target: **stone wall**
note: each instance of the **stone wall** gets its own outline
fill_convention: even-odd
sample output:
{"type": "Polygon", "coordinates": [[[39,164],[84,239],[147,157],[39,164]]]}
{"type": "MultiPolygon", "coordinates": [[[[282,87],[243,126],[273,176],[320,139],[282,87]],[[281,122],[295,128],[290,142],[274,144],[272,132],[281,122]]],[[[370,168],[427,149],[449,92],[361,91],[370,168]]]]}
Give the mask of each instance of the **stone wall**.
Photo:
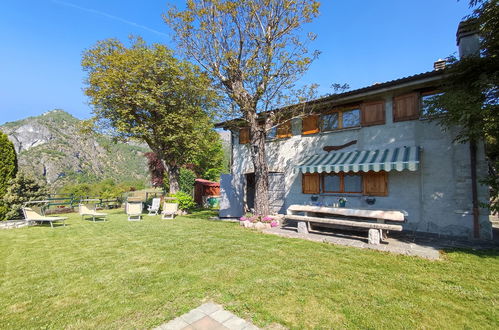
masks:
{"type": "MultiPolygon", "coordinates": [[[[302,194],[302,174],[294,168],[310,155],[324,153],[323,146],[344,144],[356,139],[358,143],[340,151],[366,150],[407,146],[418,146],[422,147],[420,167],[418,171],[390,171],[388,177],[389,194],[385,197],[376,197],[375,205],[368,205],[361,194],[319,194],[319,202],[329,204],[337,201],[339,197],[348,196],[347,207],[356,207],[376,209],[399,209],[407,212],[407,219],[403,229],[453,236],[472,237],[471,190],[469,145],[453,142],[455,131],[443,131],[436,123],[425,120],[416,120],[401,122],[392,122],[392,95],[386,95],[386,124],[375,126],[314,134],[314,135],[301,136],[301,119],[293,119],[292,124],[293,135],[289,138],[267,142],[267,157],[270,171],[285,173],[285,207],[294,204],[310,204],[312,195],[302,194]]],[[[237,131],[233,135],[233,162],[232,171],[234,185],[244,197],[245,174],[253,172],[248,145],[239,145],[237,131]]],[[[480,209],[481,238],[491,239],[492,231],[487,209],[480,209]]],[[[479,161],[478,176],[483,177],[487,172],[483,145],[480,145],[478,157],[479,161]]],[[[488,200],[488,187],[479,185],[479,199],[484,202],[488,200]]]]}

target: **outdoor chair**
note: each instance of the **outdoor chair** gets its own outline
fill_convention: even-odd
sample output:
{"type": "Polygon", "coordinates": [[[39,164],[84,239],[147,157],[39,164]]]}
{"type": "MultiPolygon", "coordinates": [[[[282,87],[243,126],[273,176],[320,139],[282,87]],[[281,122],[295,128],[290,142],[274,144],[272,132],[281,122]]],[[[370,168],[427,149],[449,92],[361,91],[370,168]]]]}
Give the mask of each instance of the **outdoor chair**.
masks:
{"type": "Polygon", "coordinates": [[[143,205],[142,207],[142,202],[137,202],[127,201],[126,206],[126,212],[128,216],[128,221],[139,221],[141,220],[143,205]]]}
{"type": "Polygon", "coordinates": [[[97,212],[96,208],[97,204],[95,203],[87,203],[90,201],[86,201],[84,204],[85,201],[81,201],[83,202],[79,204],[79,213],[82,217],[83,218],[86,216],[91,216],[94,223],[96,220],[96,218],[102,218],[104,222],[105,221],[106,221],[107,214],[105,213],[101,213],[97,212]]]}
{"type": "Polygon", "coordinates": [[[28,223],[31,222],[49,222],[51,226],[51,228],[54,228],[53,223],[53,222],[62,221],[63,223],[64,228],[65,226],[65,221],[68,217],[49,217],[42,215],[41,214],[30,207],[23,206],[22,209],[25,219],[28,223]]]}
{"type": "Polygon", "coordinates": [[[178,204],[176,203],[164,202],[163,205],[163,209],[161,213],[162,215],[162,219],[173,219],[176,214],[178,210],[178,204]]]}
{"type": "Polygon", "coordinates": [[[153,198],[152,203],[149,207],[148,205],[148,215],[158,215],[158,214],[160,207],[160,203],[161,199],[159,198],[153,198]]]}

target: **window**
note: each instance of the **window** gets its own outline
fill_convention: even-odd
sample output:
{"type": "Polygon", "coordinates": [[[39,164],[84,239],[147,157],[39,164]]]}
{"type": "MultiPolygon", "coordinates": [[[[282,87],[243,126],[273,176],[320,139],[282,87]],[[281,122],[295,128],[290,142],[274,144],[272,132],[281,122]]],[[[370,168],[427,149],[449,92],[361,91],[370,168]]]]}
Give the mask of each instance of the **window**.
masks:
{"type": "Polygon", "coordinates": [[[404,95],[398,96],[393,99],[393,122],[412,120],[419,118],[419,110],[418,93],[411,93],[404,95]]]}
{"type": "Polygon", "coordinates": [[[317,115],[309,115],[311,116],[304,117],[302,121],[302,134],[305,135],[314,134],[319,132],[319,116],[317,115]]]}
{"type": "Polygon", "coordinates": [[[421,117],[426,118],[445,112],[445,110],[440,108],[431,109],[431,106],[434,100],[434,98],[443,95],[443,93],[433,92],[428,92],[426,93],[422,93],[421,96],[421,117]]]}
{"type": "Polygon", "coordinates": [[[375,101],[373,102],[367,102],[362,104],[362,126],[367,126],[380,125],[385,124],[385,101],[375,101]]]}
{"type": "Polygon", "coordinates": [[[250,142],[250,132],[248,127],[244,127],[246,128],[241,128],[239,131],[239,143],[242,144],[246,144],[250,142]]]}
{"type": "Polygon", "coordinates": [[[328,174],[308,173],[302,175],[302,193],[307,194],[334,193],[347,193],[363,194],[369,196],[388,196],[388,175],[386,171],[376,172],[371,171],[367,173],[334,173],[328,174]]]}
{"type": "Polygon", "coordinates": [[[362,179],[361,175],[351,174],[347,174],[343,176],[344,188],[344,192],[349,193],[362,192],[362,179]]]}
{"type": "Polygon", "coordinates": [[[352,108],[352,109],[337,111],[325,114],[322,115],[322,123],[321,127],[322,131],[328,131],[340,129],[344,128],[359,127],[360,125],[360,108],[352,108]]]}
{"type": "Polygon", "coordinates": [[[277,136],[277,127],[272,127],[271,129],[267,131],[266,138],[270,140],[273,139],[275,139],[277,136]]]}
{"type": "Polygon", "coordinates": [[[358,109],[351,109],[353,110],[343,111],[342,114],[342,128],[345,128],[356,127],[360,125],[360,110],[358,109]]]}
{"type": "Polygon", "coordinates": [[[388,176],[387,172],[382,171],[380,172],[369,172],[364,174],[364,180],[363,184],[364,188],[364,194],[370,196],[388,196],[388,176]]]}
{"type": "Polygon", "coordinates": [[[317,173],[306,173],[302,175],[302,192],[305,194],[319,194],[320,192],[320,175],[317,173]]]}
{"type": "Polygon", "coordinates": [[[324,175],[323,178],[323,191],[326,192],[341,192],[341,177],[338,175],[324,175]]]}
{"type": "Polygon", "coordinates": [[[333,112],[333,113],[322,115],[322,125],[321,129],[322,131],[326,131],[335,130],[339,128],[339,112],[333,112]]]}
{"type": "Polygon", "coordinates": [[[322,177],[322,191],[325,193],[362,193],[362,178],[361,174],[345,173],[339,173],[337,174],[324,174],[322,177]]]}

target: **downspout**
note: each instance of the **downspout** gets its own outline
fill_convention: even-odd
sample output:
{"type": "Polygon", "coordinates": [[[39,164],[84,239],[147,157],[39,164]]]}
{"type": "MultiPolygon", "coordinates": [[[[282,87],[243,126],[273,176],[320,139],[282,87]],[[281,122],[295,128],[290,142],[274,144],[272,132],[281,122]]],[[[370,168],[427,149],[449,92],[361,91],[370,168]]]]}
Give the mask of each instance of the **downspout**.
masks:
{"type": "Polygon", "coordinates": [[[230,169],[230,174],[233,175],[233,158],[234,151],[233,149],[235,144],[234,142],[235,136],[233,131],[231,128],[230,133],[230,159],[229,163],[230,169]]]}
{"type": "Polygon", "coordinates": [[[472,195],[472,201],[473,223],[473,235],[476,240],[480,237],[479,211],[478,193],[477,172],[477,142],[473,139],[469,141],[470,151],[470,157],[471,173],[472,195]]]}

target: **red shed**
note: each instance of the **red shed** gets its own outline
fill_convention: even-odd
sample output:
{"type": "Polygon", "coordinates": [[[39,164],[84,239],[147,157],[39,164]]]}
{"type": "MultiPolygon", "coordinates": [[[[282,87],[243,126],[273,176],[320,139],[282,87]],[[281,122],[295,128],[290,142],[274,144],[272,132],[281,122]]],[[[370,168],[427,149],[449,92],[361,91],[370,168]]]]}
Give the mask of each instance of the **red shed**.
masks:
{"type": "Polygon", "coordinates": [[[207,197],[220,196],[220,183],[206,180],[202,179],[195,179],[195,194],[194,198],[197,204],[201,206],[205,203],[207,197]]]}

